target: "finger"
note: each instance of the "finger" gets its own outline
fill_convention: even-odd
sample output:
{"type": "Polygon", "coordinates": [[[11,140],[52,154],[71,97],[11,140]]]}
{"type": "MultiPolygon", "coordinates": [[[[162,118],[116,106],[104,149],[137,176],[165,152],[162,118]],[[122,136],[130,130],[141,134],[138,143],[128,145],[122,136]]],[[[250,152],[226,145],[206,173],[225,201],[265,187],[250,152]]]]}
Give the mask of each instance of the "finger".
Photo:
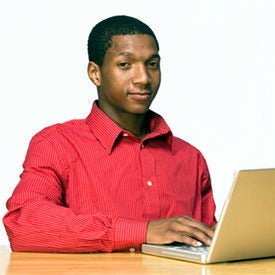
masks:
{"type": "Polygon", "coordinates": [[[186,233],[185,234],[189,236],[189,237],[207,245],[210,245],[212,240],[212,237],[210,237],[202,231],[199,229],[195,227],[190,227],[186,229],[186,233]]]}
{"type": "Polygon", "coordinates": [[[173,239],[173,241],[183,242],[191,245],[198,246],[202,245],[202,243],[209,245],[211,244],[212,237],[199,228],[198,223],[197,221],[191,222],[186,222],[186,220],[177,220],[170,224],[170,229],[166,231],[165,237],[166,241],[168,238],[169,240],[173,239]]]}
{"type": "Polygon", "coordinates": [[[196,228],[203,232],[206,235],[211,238],[213,237],[214,233],[214,228],[209,227],[205,224],[188,216],[185,216],[182,218],[186,219],[182,222],[185,224],[187,224],[186,220],[187,222],[188,220],[188,225],[194,228],[196,228]]]}
{"type": "Polygon", "coordinates": [[[189,245],[191,241],[193,246],[193,243],[196,247],[200,243],[196,244],[196,241],[209,245],[211,244],[212,237],[214,233],[214,231],[213,230],[202,223],[189,217],[180,217],[175,224],[176,226],[173,227],[174,232],[175,231],[182,236],[187,236],[191,239],[188,239],[188,243],[189,245]]]}
{"type": "Polygon", "coordinates": [[[181,240],[180,242],[196,247],[199,247],[203,245],[203,243],[187,235],[183,234],[181,236],[181,240]]]}
{"type": "Polygon", "coordinates": [[[168,243],[177,242],[182,243],[196,247],[198,247],[202,246],[204,242],[202,242],[198,240],[197,239],[190,236],[185,233],[181,233],[173,231],[171,231],[167,240],[169,239],[169,242],[166,243],[168,243]]]}

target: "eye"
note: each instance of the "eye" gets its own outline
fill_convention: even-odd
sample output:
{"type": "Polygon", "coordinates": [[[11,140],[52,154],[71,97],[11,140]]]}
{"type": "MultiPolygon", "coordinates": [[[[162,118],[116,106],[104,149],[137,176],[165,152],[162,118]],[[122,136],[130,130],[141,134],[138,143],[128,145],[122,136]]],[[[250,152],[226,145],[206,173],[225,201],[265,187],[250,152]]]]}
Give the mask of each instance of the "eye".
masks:
{"type": "Polygon", "coordinates": [[[153,61],[150,61],[147,63],[149,67],[154,68],[159,68],[160,66],[160,62],[155,60],[151,60],[153,61]]]}
{"type": "Polygon", "coordinates": [[[119,62],[118,65],[120,68],[125,68],[123,69],[129,68],[131,64],[129,62],[123,61],[121,62],[119,62]]]}

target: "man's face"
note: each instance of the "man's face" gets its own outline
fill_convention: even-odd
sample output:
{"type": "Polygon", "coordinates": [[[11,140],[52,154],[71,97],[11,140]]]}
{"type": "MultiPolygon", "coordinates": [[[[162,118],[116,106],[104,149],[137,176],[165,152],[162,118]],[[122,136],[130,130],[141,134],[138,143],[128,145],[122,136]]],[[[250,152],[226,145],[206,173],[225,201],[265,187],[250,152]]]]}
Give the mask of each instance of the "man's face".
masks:
{"type": "Polygon", "coordinates": [[[112,40],[112,45],[107,51],[104,60],[103,65],[100,69],[100,82],[98,86],[99,106],[105,113],[118,122],[122,118],[124,114],[131,114],[138,115],[146,113],[149,108],[151,103],[156,95],[160,85],[161,74],[160,71],[160,59],[154,39],[148,35],[115,35],[112,40]]]}

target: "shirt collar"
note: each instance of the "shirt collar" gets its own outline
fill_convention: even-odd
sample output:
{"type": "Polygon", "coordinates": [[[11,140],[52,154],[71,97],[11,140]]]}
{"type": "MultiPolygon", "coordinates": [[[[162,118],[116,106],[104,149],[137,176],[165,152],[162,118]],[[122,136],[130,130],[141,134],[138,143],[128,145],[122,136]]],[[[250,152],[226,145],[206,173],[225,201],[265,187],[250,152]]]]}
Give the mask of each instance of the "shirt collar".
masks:
{"type": "MultiPolygon", "coordinates": [[[[86,122],[90,129],[101,144],[108,152],[110,154],[114,146],[116,146],[116,142],[117,138],[126,132],[120,127],[105,114],[98,106],[96,101],[94,101],[91,111],[86,120],[86,122]]],[[[155,138],[159,136],[165,138],[169,145],[172,151],[172,133],[169,127],[163,118],[160,115],[150,110],[146,114],[147,124],[150,128],[150,132],[145,136],[143,140],[147,140],[155,138]]]]}

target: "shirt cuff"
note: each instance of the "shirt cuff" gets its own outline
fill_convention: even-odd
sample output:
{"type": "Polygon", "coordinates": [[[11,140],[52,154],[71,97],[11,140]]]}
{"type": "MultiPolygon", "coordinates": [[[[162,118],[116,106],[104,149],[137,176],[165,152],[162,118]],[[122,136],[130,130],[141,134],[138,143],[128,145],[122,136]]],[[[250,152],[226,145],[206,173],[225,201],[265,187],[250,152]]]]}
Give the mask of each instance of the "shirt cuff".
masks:
{"type": "Polygon", "coordinates": [[[118,218],[116,222],[114,236],[114,246],[113,250],[115,251],[122,250],[130,249],[128,248],[140,249],[142,243],[145,243],[146,239],[146,235],[148,223],[149,221],[132,220],[130,219],[118,218]]]}

